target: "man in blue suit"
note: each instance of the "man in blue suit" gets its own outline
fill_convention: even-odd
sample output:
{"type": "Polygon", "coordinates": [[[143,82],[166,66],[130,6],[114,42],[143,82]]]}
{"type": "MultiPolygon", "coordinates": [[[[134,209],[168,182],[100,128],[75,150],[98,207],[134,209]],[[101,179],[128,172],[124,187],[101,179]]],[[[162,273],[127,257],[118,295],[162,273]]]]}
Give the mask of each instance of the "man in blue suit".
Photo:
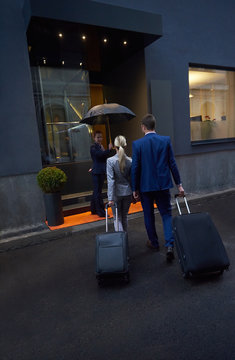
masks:
{"type": "Polygon", "coordinates": [[[145,225],[149,239],[146,245],[153,250],[159,251],[159,244],[155,226],[154,205],[154,201],[157,204],[163,223],[165,242],[165,246],[167,249],[166,257],[168,262],[174,260],[174,241],[172,229],[171,198],[169,189],[173,187],[171,173],[175,183],[177,185],[180,197],[184,195],[184,190],[182,186],[179,172],[175,160],[170,139],[170,137],[157,135],[155,131],[156,120],[152,114],[148,114],[141,120],[141,129],[145,136],[142,138],[133,142],[132,161],[132,185],[133,195],[136,200],[140,197],[144,213],[144,217],[145,225]]]}
{"type": "Polygon", "coordinates": [[[94,143],[95,144],[91,145],[90,151],[91,157],[93,161],[92,171],[93,193],[91,201],[91,213],[96,214],[101,217],[105,217],[104,205],[102,195],[102,190],[106,174],[106,159],[111,155],[113,146],[110,142],[109,146],[109,150],[105,150],[102,144],[103,136],[100,131],[96,131],[94,135],[94,143]]]}

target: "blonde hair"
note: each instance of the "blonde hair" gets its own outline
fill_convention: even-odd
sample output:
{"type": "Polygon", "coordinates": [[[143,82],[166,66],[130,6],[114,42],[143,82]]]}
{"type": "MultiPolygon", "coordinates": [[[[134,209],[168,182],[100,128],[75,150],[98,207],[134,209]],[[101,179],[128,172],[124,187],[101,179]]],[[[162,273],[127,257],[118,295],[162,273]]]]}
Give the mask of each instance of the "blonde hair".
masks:
{"type": "Polygon", "coordinates": [[[125,168],[126,162],[126,155],[124,150],[124,146],[125,148],[127,144],[126,139],[124,136],[120,135],[116,137],[114,141],[114,145],[118,150],[118,156],[119,164],[121,172],[123,172],[125,168]]]}

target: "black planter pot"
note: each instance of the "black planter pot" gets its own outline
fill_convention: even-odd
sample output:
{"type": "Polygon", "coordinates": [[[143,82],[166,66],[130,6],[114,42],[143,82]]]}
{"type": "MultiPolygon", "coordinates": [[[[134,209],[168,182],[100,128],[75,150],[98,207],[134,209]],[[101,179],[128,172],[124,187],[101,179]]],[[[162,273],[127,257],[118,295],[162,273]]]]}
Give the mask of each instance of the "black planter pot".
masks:
{"type": "Polygon", "coordinates": [[[44,196],[45,201],[46,213],[47,221],[49,226],[55,226],[60,225],[64,223],[64,218],[63,214],[61,196],[60,192],[55,192],[57,193],[45,193],[44,196]]]}

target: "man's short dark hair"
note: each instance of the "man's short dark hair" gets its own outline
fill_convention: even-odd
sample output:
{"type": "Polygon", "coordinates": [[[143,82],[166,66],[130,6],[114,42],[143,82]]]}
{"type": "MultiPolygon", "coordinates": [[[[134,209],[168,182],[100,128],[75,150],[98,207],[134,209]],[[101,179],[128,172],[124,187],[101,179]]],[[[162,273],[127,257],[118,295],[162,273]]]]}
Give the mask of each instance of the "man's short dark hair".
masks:
{"type": "Polygon", "coordinates": [[[156,121],[155,117],[151,114],[147,114],[142,118],[141,123],[143,125],[148,129],[146,130],[151,130],[149,131],[155,130],[156,122],[156,121]]]}
{"type": "Polygon", "coordinates": [[[94,133],[94,138],[97,134],[101,134],[103,136],[102,132],[100,130],[96,130],[94,133]]]}

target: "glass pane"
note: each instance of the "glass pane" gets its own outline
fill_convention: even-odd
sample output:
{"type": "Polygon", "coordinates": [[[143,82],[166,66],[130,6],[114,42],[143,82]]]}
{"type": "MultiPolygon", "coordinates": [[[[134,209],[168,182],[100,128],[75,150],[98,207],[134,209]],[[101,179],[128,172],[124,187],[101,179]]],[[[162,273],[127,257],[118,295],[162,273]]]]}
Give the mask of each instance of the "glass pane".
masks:
{"type": "Polygon", "coordinates": [[[210,69],[196,68],[191,67],[189,70],[189,89],[190,113],[191,141],[196,141],[231,138],[235,137],[235,72],[231,71],[210,69]]]}
{"type": "Polygon", "coordinates": [[[90,107],[89,73],[83,70],[44,67],[32,68],[34,90],[37,116],[39,123],[39,129],[44,163],[53,163],[73,161],[83,161],[90,160],[91,130],[89,126],[84,124],[80,124],[81,120],[90,107]]]}

